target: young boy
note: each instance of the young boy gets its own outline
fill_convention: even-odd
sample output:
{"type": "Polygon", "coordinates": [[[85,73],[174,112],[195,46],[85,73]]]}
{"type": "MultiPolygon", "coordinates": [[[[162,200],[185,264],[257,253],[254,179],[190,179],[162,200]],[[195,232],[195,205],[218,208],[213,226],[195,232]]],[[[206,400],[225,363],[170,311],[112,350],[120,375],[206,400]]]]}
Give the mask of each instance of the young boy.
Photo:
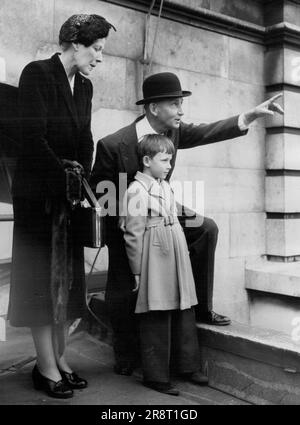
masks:
{"type": "Polygon", "coordinates": [[[142,172],[137,172],[135,180],[129,187],[124,197],[125,219],[123,227],[127,254],[136,285],[134,290],[138,291],[135,313],[139,315],[139,327],[144,385],[171,395],[178,395],[179,391],[170,383],[170,365],[174,365],[179,373],[200,384],[206,384],[208,379],[198,372],[199,352],[193,306],[198,303],[186,240],[177,217],[175,199],[170,185],[165,180],[171,168],[171,160],[174,153],[174,146],[171,140],[162,135],[153,134],[145,136],[138,146],[138,151],[142,172]]]}

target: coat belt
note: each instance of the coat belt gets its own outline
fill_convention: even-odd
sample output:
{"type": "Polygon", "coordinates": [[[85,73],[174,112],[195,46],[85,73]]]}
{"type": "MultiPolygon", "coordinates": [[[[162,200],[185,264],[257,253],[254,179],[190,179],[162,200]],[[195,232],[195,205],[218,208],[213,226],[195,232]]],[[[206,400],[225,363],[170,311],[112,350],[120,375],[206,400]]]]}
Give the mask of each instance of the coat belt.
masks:
{"type": "Polygon", "coordinates": [[[165,217],[160,216],[156,217],[148,217],[146,227],[146,229],[163,225],[165,226],[172,225],[179,222],[176,216],[175,217],[172,215],[168,215],[170,216],[163,216],[165,217]]]}
{"type": "Polygon", "coordinates": [[[171,226],[177,223],[179,223],[177,217],[171,216],[159,217],[149,217],[146,225],[146,229],[154,228],[153,245],[159,246],[163,254],[168,254],[169,250],[169,245],[167,236],[166,231],[166,226],[171,226]]]}

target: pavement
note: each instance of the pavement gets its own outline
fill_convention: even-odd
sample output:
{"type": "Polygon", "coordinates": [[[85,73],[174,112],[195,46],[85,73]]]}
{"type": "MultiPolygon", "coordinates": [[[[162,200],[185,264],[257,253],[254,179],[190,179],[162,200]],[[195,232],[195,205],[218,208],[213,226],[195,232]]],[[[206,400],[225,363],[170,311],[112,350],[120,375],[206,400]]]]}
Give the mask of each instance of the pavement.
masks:
{"type": "Polygon", "coordinates": [[[31,371],[35,362],[34,348],[29,330],[22,328],[12,328],[7,324],[6,341],[0,343],[0,405],[99,405],[103,406],[114,405],[182,405],[186,406],[197,405],[246,405],[247,403],[208,386],[202,387],[178,380],[176,384],[180,391],[180,395],[176,397],[159,393],[143,386],[141,382],[142,376],[138,371],[129,377],[113,374],[113,354],[111,346],[101,341],[84,330],[75,331],[70,337],[67,352],[67,357],[70,364],[77,373],[88,380],[89,386],[85,390],[76,391],[73,398],[65,400],[60,400],[49,397],[42,392],[33,389],[31,379],[31,371]]]}

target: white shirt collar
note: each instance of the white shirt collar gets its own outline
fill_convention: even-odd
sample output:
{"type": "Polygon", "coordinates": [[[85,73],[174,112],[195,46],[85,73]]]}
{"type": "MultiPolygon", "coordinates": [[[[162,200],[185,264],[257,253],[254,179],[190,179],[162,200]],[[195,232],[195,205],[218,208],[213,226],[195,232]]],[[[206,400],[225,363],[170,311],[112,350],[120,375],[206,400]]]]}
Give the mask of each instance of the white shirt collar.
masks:
{"type": "Polygon", "coordinates": [[[138,142],[140,142],[145,135],[150,134],[158,134],[151,126],[146,116],[140,120],[136,123],[136,129],[138,142]]]}
{"type": "MultiPolygon", "coordinates": [[[[71,81],[68,79],[72,93],[73,94],[74,94],[74,90],[75,78],[75,74],[74,74],[71,80],[71,81]]],[[[62,62],[59,54],[58,57],[62,64],[62,62]]],[[[64,69],[65,71],[65,68],[64,69]]]]}
{"type": "Polygon", "coordinates": [[[74,74],[71,80],[70,82],[69,80],[71,90],[72,92],[72,94],[74,94],[74,90],[75,78],[75,74],[74,74]]]}

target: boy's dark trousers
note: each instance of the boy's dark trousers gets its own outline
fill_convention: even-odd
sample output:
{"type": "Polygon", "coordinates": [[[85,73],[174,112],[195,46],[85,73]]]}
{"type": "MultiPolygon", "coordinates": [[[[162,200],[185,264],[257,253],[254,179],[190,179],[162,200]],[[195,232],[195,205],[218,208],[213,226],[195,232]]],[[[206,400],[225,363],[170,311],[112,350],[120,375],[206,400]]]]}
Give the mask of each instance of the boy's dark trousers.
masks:
{"type": "MultiPolygon", "coordinates": [[[[122,362],[125,364],[135,363],[137,356],[137,342],[135,309],[136,293],[131,292],[135,283],[129,265],[126,253],[123,233],[117,226],[117,220],[113,217],[108,217],[107,228],[107,242],[109,254],[109,262],[107,286],[106,291],[106,301],[114,335],[114,341],[113,343],[116,361],[117,363],[122,362]]],[[[217,244],[218,230],[217,226],[213,220],[208,218],[194,215],[192,219],[188,216],[178,217],[184,231],[189,249],[197,296],[199,305],[195,306],[196,321],[200,313],[204,313],[212,309],[212,305],[215,249],[217,244]],[[190,220],[194,220],[195,227],[189,227],[190,220]]]]}
{"type": "Polygon", "coordinates": [[[152,311],[146,313],[138,314],[139,330],[141,357],[144,381],[148,381],[166,383],[170,383],[170,367],[178,374],[191,373],[199,370],[199,361],[200,361],[195,318],[194,308],[184,310],[152,311]]]}

